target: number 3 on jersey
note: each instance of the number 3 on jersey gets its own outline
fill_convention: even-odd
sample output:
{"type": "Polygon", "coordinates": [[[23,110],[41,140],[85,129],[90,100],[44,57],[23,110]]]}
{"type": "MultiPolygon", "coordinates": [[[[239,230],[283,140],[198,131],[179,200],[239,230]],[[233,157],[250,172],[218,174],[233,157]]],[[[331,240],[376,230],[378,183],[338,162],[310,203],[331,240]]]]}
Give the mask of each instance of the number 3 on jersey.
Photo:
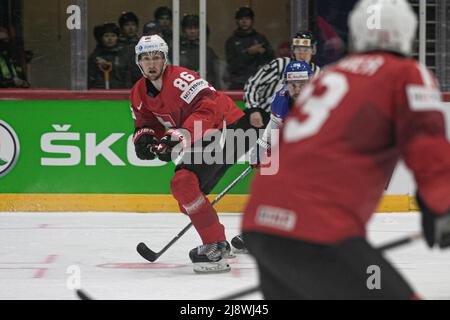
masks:
{"type": "Polygon", "coordinates": [[[334,72],[325,75],[320,79],[318,83],[326,88],[325,92],[319,97],[312,95],[316,87],[312,84],[311,84],[305,88],[304,92],[301,94],[297,103],[302,106],[301,112],[309,116],[304,122],[301,122],[295,118],[290,118],[286,123],[284,130],[284,140],[288,143],[293,143],[310,137],[318,133],[328,118],[331,111],[339,105],[348,91],[348,82],[345,75],[334,72]]]}
{"type": "Polygon", "coordinates": [[[180,73],[180,78],[176,78],[173,83],[173,85],[183,91],[189,86],[189,82],[191,82],[196,79],[195,78],[195,77],[187,72],[184,72],[180,73]]]}

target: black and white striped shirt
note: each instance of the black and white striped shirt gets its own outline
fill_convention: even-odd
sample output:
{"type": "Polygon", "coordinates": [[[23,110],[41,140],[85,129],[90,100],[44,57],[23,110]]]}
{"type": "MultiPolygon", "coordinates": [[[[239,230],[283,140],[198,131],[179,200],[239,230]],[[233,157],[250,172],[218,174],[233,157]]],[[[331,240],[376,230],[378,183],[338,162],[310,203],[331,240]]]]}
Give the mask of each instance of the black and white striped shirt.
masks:
{"type": "MultiPolygon", "coordinates": [[[[244,89],[244,101],[247,108],[260,108],[269,113],[273,96],[281,88],[283,76],[286,67],[292,59],[288,57],[281,58],[277,58],[265,65],[254,75],[247,80],[244,89]]],[[[314,74],[316,75],[320,72],[320,68],[312,62],[311,64],[314,74]]]]}

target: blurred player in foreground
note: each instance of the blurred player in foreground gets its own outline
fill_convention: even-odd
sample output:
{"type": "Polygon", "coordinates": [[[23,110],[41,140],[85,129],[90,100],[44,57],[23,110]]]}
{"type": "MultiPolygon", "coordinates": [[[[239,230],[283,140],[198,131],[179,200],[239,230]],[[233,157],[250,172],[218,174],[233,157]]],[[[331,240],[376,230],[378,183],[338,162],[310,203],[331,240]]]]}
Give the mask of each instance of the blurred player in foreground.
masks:
{"type": "Polygon", "coordinates": [[[441,95],[437,81],[427,68],[408,57],[411,53],[417,26],[417,18],[407,0],[361,0],[349,15],[349,23],[353,53],[330,67],[305,87],[283,127],[279,151],[280,166],[278,175],[266,176],[257,175],[252,184],[251,198],[246,208],[242,226],[246,243],[250,252],[256,259],[259,268],[262,291],[266,299],[413,299],[417,297],[406,281],[383,256],[366,241],[366,225],[382,196],[385,184],[401,157],[413,173],[418,186],[417,199],[422,212],[423,233],[428,246],[450,247],[450,145],[445,134],[445,125],[441,95]],[[367,271],[372,265],[381,269],[380,288],[374,290],[367,285],[369,275],[367,271]],[[380,14],[374,20],[373,13],[380,14]]]}
{"type": "Polygon", "coordinates": [[[136,47],[136,63],[144,76],[134,85],[131,94],[131,106],[135,129],[134,142],[137,156],[143,160],[152,160],[156,158],[167,162],[174,161],[176,165],[175,172],[170,185],[172,194],[177,201],[182,212],[189,216],[204,244],[191,250],[189,255],[194,265],[194,271],[201,273],[230,271],[230,267],[227,262],[230,252],[230,246],[225,237],[224,227],[220,222],[216,211],[206,197],[231,165],[229,161],[231,156],[233,162],[249,149],[242,150],[242,145],[234,144],[234,148],[226,149],[224,145],[216,149],[225,136],[225,144],[229,143],[225,133],[237,128],[245,131],[248,126],[243,113],[228,96],[215,90],[209,83],[190,70],[168,64],[168,45],[159,35],[143,36],[136,47]],[[219,133],[220,139],[204,139],[210,133],[219,133]],[[195,145],[199,154],[184,151],[195,145]],[[224,161],[207,162],[206,155],[224,161]],[[213,147],[208,153],[205,149],[213,147]]]}

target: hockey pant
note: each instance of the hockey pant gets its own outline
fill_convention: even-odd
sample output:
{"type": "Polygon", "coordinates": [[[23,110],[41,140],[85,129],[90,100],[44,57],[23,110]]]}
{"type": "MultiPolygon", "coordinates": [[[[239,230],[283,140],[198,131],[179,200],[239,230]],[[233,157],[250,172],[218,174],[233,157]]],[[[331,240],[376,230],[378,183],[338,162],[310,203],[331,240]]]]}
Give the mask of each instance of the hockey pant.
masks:
{"type": "Polygon", "coordinates": [[[223,226],[220,222],[216,211],[206,197],[217,184],[231,166],[244,154],[249,150],[250,144],[247,140],[243,149],[242,144],[233,142],[229,148],[227,146],[234,137],[231,129],[241,129],[245,131],[249,129],[248,119],[244,116],[236,122],[228,126],[223,136],[225,143],[222,149],[218,148],[212,148],[212,143],[220,144],[220,141],[214,140],[201,142],[201,146],[197,148],[197,152],[202,153],[201,157],[195,156],[194,152],[185,154],[180,163],[176,166],[174,176],[171,181],[171,190],[173,195],[178,202],[181,211],[188,215],[201,238],[204,244],[226,240],[223,226]],[[209,159],[205,159],[204,155],[212,150],[215,150],[209,159]],[[211,158],[222,159],[216,163],[211,163],[211,158]],[[223,150],[216,153],[218,149],[223,150]]]}
{"type": "Polygon", "coordinates": [[[246,232],[244,238],[250,252],[255,258],[258,264],[261,287],[265,299],[274,300],[302,300],[306,299],[323,300],[371,299],[408,300],[417,298],[411,288],[402,277],[383,256],[380,251],[370,246],[364,238],[355,238],[349,239],[335,245],[320,245],[294,239],[254,232],[246,232]]]}

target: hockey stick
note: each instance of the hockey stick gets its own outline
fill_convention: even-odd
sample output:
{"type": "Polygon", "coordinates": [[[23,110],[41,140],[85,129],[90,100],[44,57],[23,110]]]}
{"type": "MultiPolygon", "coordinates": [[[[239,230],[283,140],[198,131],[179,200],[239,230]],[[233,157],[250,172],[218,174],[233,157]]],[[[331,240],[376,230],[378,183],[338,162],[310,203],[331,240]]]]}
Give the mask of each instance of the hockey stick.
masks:
{"type": "Polygon", "coordinates": [[[77,297],[81,300],[94,300],[91,297],[82,290],[81,289],[77,289],[76,292],[77,297]]]}
{"type": "MultiPolygon", "coordinates": [[[[136,249],[139,254],[145,259],[150,262],[154,262],[166,251],[182,236],[194,225],[190,223],[180,231],[161,251],[157,252],[152,251],[146,244],[142,242],[138,244],[136,249]]],[[[238,177],[215,198],[211,204],[213,206],[222,199],[224,195],[228,193],[233,187],[252,171],[253,167],[250,166],[238,177]]]]}
{"type": "MultiPolygon", "coordinates": [[[[397,248],[423,238],[423,233],[416,233],[418,234],[413,234],[400,239],[384,244],[376,249],[380,251],[385,251],[397,248]]],[[[258,286],[242,290],[238,292],[222,297],[216,300],[234,300],[260,291],[262,289],[258,286]]]]}
{"type": "Polygon", "coordinates": [[[423,238],[423,234],[421,233],[416,233],[392,242],[388,243],[385,244],[377,248],[380,251],[384,251],[396,248],[413,242],[417,240],[419,240],[423,238]]]}

